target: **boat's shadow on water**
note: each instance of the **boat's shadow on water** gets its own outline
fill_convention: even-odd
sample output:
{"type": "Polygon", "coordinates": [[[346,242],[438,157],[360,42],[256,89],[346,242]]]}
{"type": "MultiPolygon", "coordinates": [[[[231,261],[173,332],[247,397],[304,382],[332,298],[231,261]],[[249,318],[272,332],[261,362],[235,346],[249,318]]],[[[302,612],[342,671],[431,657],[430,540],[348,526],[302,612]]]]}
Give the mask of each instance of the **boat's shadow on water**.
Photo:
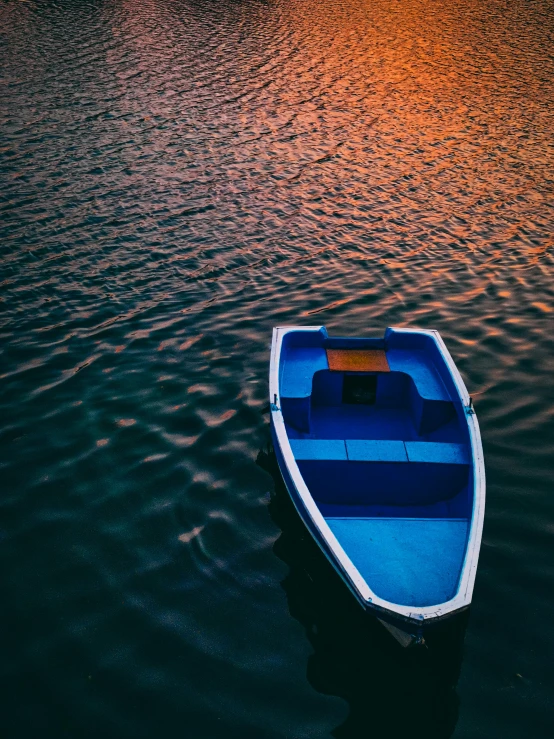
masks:
{"type": "Polygon", "coordinates": [[[291,615],[303,625],[314,651],[307,664],[307,677],[312,686],[321,693],[342,697],[350,707],[348,718],[330,733],[338,739],[383,736],[392,739],[409,736],[430,739],[446,739],[452,736],[457,722],[459,701],[456,688],[461,666],[467,614],[438,628],[427,641],[427,647],[402,648],[375,618],[364,613],[319,549],[297,514],[280,475],[274,452],[269,448],[258,453],[257,463],[272,475],[276,485],[269,507],[271,516],[282,532],[274,546],[275,554],[289,566],[289,572],[281,584],[287,596],[291,615]]]}

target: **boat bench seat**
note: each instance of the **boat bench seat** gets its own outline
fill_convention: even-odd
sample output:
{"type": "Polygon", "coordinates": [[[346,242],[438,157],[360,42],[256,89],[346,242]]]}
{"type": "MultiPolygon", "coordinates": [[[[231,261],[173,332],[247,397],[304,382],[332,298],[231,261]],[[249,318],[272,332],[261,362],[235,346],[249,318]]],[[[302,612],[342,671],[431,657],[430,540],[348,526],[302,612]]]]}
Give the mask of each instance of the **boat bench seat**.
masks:
{"type": "Polygon", "coordinates": [[[328,370],[327,352],[321,347],[307,347],[290,349],[283,364],[280,382],[280,396],[288,398],[309,398],[312,393],[313,376],[318,370],[328,370]]]}
{"type": "Polygon", "coordinates": [[[451,399],[433,364],[426,353],[420,351],[391,349],[387,353],[387,359],[391,371],[402,372],[409,375],[412,379],[421,397],[430,400],[447,401],[451,399]]]}
{"type": "Polygon", "coordinates": [[[358,505],[388,505],[401,506],[428,505],[457,496],[467,485],[470,466],[469,452],[466,445],[460,444],[433,442],[406,442],[399,440],[340,440],[318,439],[291,439],[290,444],[301,473],[314,499],[319,503],[358,505]]]}
{"type": "Polygon", "coordinates": [[[426,356],[421,352],[393,350],[385,353],[381,350],[360,350],[327,349],[315,346],[290,349],[283,363],[282,373],[280,382],[281,396],[297,398],[311,396],[313,376],[317,371],[329,369],[328,352],[339,352],[347,357],[356,352],[379,357],[379,362],[375,357],[370,371],[401,372],[410,376],[420,396],[426,400],[449,401],[450,397],[435,369],[426,356]]]}
{"type": "Polygon", "coordinates": [[[319,439],[291,439],[290,442],[293,453],[297,461],[320,460],[362,462],[430,463],[437,464],[458,464],[465,465],[469,464],[469,457],[466,445],[453,443],[392,440],[341,440],[319,439]]]}
{"type": "Polygon", "coordinates": [[[346,440],[345,444],[349,461],[356,462],[399,462],[401,463],[409,461],[404,442],[400,440],[346,440]]]}
{"type": "Polygon", "coordinates": [[[415,428],[420,435],[432,432],[449,421],[455,414],[455,410],[449,394],[442,380],[429,356],[423,351],[392,349],[387,352],[387,359],[392,372],[403,372],[411,378],[410,395],[410,408],[415,428]]]}
{"type": "Polygon", "coordinates": [[[310,432],[311,399],[314,374],[319,371],[328,369],[327,353],[323,347],[311,347],[291,348],[287,354],[282,367],[280,382],[280,394],[283,416],[287,422],[299,430],[305,432],[310,432]]]}
{"type": "MultiPolygon", "coordinates": [[[[434,366],[422,352],[394,350],[385,353],[382,349],[328,349],[318,346],[306,347],[291,347],[283,360],[279,385],[283,415],[287,423],[301,432],[309,433],[311,429],[311,406],[314,389],[314,376],[322,371],[332,370],[330,358],[335,355],[347,357],[362,355],[368,359],[364,368],[373,367],[373,371],[389,377],[383,391],[384,395],[401,391],[400,377],[409,385],[407,404],[410,410],[416,431],[420,435],[432,432],[455,416],[454,406],[446,389],[434,366]]],[[[338,393],[342,398],[342,386],[327,380],[320,393],[325,398],[327,392],[331,396],[338,393]]],[[[331,375],[342,375],[348,361],[341,372],[330,372],[331,375]]]]}
{"type": "Polygon", "coordinates": [[[348,460],[346,448],[346,442],[342,440],[314,439],[290,439],[291,448],[296,460],[344,461],[348,460]]]}

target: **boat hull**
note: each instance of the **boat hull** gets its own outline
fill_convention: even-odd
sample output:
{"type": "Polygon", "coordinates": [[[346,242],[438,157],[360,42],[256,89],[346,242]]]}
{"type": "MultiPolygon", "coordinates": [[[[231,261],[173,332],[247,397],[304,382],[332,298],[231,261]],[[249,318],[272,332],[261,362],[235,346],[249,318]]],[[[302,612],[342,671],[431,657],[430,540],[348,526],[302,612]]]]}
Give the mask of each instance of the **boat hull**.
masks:
{"type": "MultiPolygon", "coordinates": [[[[422,330],[387,329],[384,339],[354,340],[328,339],[325,327],[285,327],[274,330],[270,373],[271,431],[276,460],[288,493],[301,519],[322,552],[364,611],[377,618],[404,647],[420,643],[442,623],[453,620],[469,608],[478,558],[484,511],[485,482],[481,443],[478,424],[465,386],[438,332],[422,330]],[[467,546],[461,560],[461,571],[457,578],[457,590],[443,593],[448,597],[434,599],[437,592],[436,583],[442,586],[442,582],[431,569],[427,578],[424,571],[411,571],[412,582],[421,583],[421,594],[401,601],[402,592],[390,588],[396,586],[395,569],[388,570],[387,558],[383,559],[371,548],[375,543],[388,542],[414,542],[415,522],[422,521],[424,533],[421,542],[433,542],[434,549],[419,545],[413,556],[433,555],[422,562],[442,562],[442,551],[457,552],[454,548],[445,550],[442,546],[443,538],[432,518],[408,518],[418,514],[405,496],[395,505],[405,505],[409,511],[392,538],[387,538],[387,516],[396,515],[383,505],[377,514],[383,517],[377,528],[371,522],[379,519],[371,518],[361,519],[362,525],[346,523],[358,543],[366,536],[369,546],[355,549],[335,516],[342,514],[331,512],[321,491],[342,489],[348,491],[354,500],[366,494],[366,484],[352,476],[365,469],[365,459],[371,462],[399,462],[401,466],[391,470],[397,475],[408,470],[403,464],[408,461],[416,465],[411,470],[434,470],[438,473],[460,469],[460,465],[471,465],[470,487],[473,503],[467,521],[465,539],[467,546]],[[424,421],[435,426],[449,422],[444,415],[445,401],[451,399],[456,405],[459,422],[465,430],[467,448],[443,438],[440,443],[429,443],[425,434],[434,429],[423,428],[423,416],[419,415],[422,427],[415,442],[390,441],[382,442],[350,441],[349,439],[370,439],[376,437],[355,435],[361,427],[352,428],[342,425],[337,436],[317,435],[319,419],[315,414],[310,422],[311,375],[326,368],[340,372],[345,368],[330,366],[337,359],[317,348],[323,341],[327,347],[332,343],[334,350],[338,345],[338,358],[349,365],[354,374],[383,372],[383,360],[401,361],[423,395],[434,398],[429,405],[436,413],[424,421]],[[424,341],[432,354],[432,361],[441,366],[442,390],[412,362],[408,364],[410,357],[389,350],[388,338],[394,342],[399,334],[406,338],[408,350],[412,341],[424,341]],[[310,334],[306,344],[307,350],[297,351],[295,366],[280,363],[285,339],[292,332],[294,341],[300,335],[310,334]],[[325,476],[314,477],[312,473],[321,464],[315,460],[323,460],[323,468],[335,474],[327,483],[325,476]],[[372,361],[371,366],[351,368],[351,363],[360,359],[372,361]],[[296,430],[289,439],[288,423],[292,423],[296,430]],[[378,570],[377,592],[372,585],[376,578],[374,562],[378,570]],[[336,474],[340,464],[349,477],[336,474]],[[386,453],[394,458],[374,457],[383,452],[384,444],[386,453]],[[310,432],[310,423],[316,424],[316,433],[310,432]],[[324,440],[347,438],[346,442],[324,440]],[[372,528],[369,532],[364,521],[369,521],[372,528]],[[410,454],[409,460],[397,456],[410,454]],[[317,495],[317,504],[312,492],[315,488],[317,495]],[[362,349],[355,342],[364,341],[362,349]],[[447,397],[436,397],[442,391],[447,397]],[[398,600],[390,596],[400,593],[398,600]],[[336,465],[332,460],[344,460],[336,465]],[[306,464],[306,458],[315,461],[306,464]],[[296,441],[299,437],[309,441],[296,441]],[[376,358],[381,363],[375,367],[376,358]],[[361,466],[355,462],[363,459],[361,466]],[[331,469],[326,460],[331,460],[331,469]]],[[[463,522],[458,508],[446,521],[446,531],[462,532],[463,522]]],[[[381,482],[391,469],[391,464],[373,468],[381,477],[381,482]]],[[[371,491],[378,490],[379,478],[371,477],[371,491]]],[[[316,398],[313,413],[320,412],[321,393],[316,398]]],[[[371,516],[376,514],[348,512],[347,516],[371,516]]],[[[406,562],[410,562],[410,546],[403,555],[406,562]]],[[[420,495],[422,488],[416,479],[414,490],[420,495]]],[[[453,546],[459,542],[451,537],[445,540],[453,546]]],[[[353,403],[351,399],[343,394],[343,403],[353,403]]],[[[369,385],[362,390],[371,394],[372,389],[369,385]]],[[[345,380],[343,392],[350,391],[345,380]]],[[[437,476],[435,481],[439,484],[444,477],[437,476]]],[[[287,346],[297,347],[305,344],[294,343],[287,346]]],[[[338,428],[334,419],[332,433],[338,428]]],[[[320,384],[313,392],[320,392],[320,384]]],[[[402,570],[402,576],[409,571],[402,570]]]]}

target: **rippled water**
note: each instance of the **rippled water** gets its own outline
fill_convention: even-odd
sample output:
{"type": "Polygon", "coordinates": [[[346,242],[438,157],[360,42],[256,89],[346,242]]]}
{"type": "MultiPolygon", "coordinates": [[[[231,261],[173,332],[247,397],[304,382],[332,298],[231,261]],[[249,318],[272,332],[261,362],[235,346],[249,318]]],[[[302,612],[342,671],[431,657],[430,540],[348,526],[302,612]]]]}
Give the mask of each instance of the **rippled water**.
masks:
{"type": "Polygon", "coordinates": [[[0,722],[4,737],[236,738],[404,737],[547,738],[553,726],[554,512],[553,486],[554,10],[551,0],[320,0],[144,0],[17,0],[0,4],[2,97],[0,268],[0,569],[2,573],[0,722]],[[424,654],[402,652],[376,622],[365,624],[294,518],[268,455],[267,378],[271,326],[289,323],[325,324],[335,334],[380,334],[388,324],[439,328],[474,397],[484,439],[488,481],[487,513],[479,573],[464,648],[456,636],[424,654]]]}

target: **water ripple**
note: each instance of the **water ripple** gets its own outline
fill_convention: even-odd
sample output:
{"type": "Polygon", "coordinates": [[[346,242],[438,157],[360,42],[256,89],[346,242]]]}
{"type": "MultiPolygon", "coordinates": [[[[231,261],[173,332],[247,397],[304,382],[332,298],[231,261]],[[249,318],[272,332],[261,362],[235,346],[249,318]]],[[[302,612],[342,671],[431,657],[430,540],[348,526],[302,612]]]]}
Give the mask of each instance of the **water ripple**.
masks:
{"type": "Polygon", "coordinates": [[[550,737],[552,721],[549,618],[552,614],[552,428],[554,153],[554,18],[549,0],[495,2],[291,0],[130,2],[110,0],[5,0],[0,7],[1,58],[0,393],[0,560],[5,577],[3,633],[11,634],[3,665],[6,735],[161,737],[183,733],[192,737],[364,737],[368,735],[448,737],[456,727],[459,656],[413,660],[395,652],[379,628],[362,626],[293,522],[269,496],[275,485],[265,460],[268,347],[272,325],[317,320],[339,334],[379,332],[388,324],[439,328],[475,398],[485,444],[489,492],[482,558],[458,691],[462,702],[456,736],[522,737],[550,737]],[[334,606],[319,598],[330,587],[334,606]],[[402,696],[408,709],[399,712],[395,696],[402,696]]]}

